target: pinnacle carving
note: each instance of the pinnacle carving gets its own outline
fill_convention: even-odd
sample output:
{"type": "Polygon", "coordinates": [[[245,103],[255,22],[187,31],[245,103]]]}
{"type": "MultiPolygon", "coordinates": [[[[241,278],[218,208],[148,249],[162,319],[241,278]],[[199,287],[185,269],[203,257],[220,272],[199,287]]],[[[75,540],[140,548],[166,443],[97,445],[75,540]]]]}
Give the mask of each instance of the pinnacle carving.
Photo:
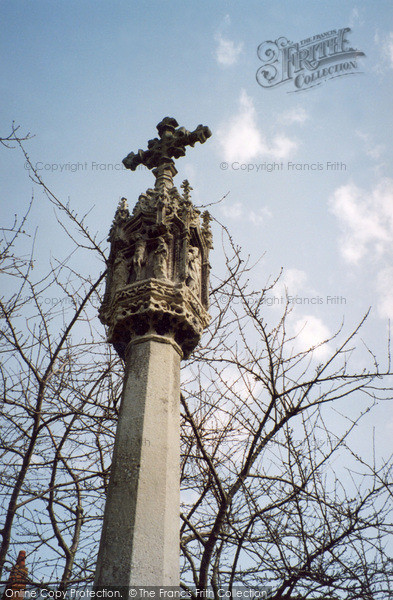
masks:
{"type": "Polygon", "coordinates": [[[185,179],[181,185],[182,190],[183,188],[183,197],[185,201],[186,202],[190,202],[190,192],[191,192],[193,188],[190,185],[187,179],[186,180],[185,179]]]}

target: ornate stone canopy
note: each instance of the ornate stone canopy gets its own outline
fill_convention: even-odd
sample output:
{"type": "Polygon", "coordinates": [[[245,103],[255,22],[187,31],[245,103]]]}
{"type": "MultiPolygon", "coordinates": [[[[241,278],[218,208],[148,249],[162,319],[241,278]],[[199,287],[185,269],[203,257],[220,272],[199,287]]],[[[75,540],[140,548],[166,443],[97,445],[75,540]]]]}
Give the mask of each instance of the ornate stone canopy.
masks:
{"type": "Polygon", "coordinates": [[[208,305],[209,251],[212,247],[212,237],[209,223],[210,217],[206,210],[202,215],[193,205],[190,199],[191,188],[187,180],[182,183],[183,195],[173,186],[173,177],[176,172],[172,159],[185,155],[185,147],[198,141],[202,143],[212,134],[208,128],[200,125],[191,133],[182,127],[178,128],[175,119],[167,117],[157,126],[160,138],[149,141],[147,151],[139,150],[137,154],[131,153],[123,161],[126,167],[134,171],[139,164],[144,164],[153,171],[156,178],[155,187],[140,195],[131,214],[124,198],[120,201],[109,235],[111,249],[109,258],[106,291],[99,315],[101,320],[108,327],[108,339],[123,358],[127,345],[140,336],[153,335],[165,336],[175,344],[184,357],[188,357],[199,341],[203,330],[209,324],[208,305]]]}

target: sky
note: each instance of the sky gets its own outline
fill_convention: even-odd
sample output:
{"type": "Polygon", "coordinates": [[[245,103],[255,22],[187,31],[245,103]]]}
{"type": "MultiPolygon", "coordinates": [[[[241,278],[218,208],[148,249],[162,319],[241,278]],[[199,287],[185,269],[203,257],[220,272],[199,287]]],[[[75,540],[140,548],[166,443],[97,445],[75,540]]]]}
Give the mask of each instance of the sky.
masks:
{"type": "MultiPolygon", "coordinates": [[[[284,268],[281,286],[266,307],[266,314],[277,315],[286,292],[294,299],[290,327],[298,336],[298,348],[312,345],[334,333],[343,321],[348,332],[372,306],[362,337],[381,359],[385,356],[389,319],[393,317],[393,198],[392,147],[393,4],[389,1],[234,1],[77,1],[0,1],[1,31],[1,136],[9,135],[12,121],[35,136],[25,144],[30,157],[50,189],[82,214],[89,212],[89,226],[105,239],[119,199],[125,195],[130,205],[154,182],[152,174],[144,169],[132,173],[121,168],[121,161],[129,152],[147,148],[147,140],[156,136],[155,125],[165,116],[172,116],[190,131],[200,123],[210,126],[213,136],[202,146],[198,144],[177,162],[177,187],[187,177],[193,188],[193,201],[199,205],[221,201],[210,208],[213,216],[228,227],[247,255],[263,257],[256,267],[254,284],[261,287],[284,268]],[[308,87],[311,70],[304,66],[294,74],[294,48],[310,48],[320,35],[345,29],[346,45],[362,54],[351,58],[357,65],[341,76],[334,70],[308,87]],[[257,74],[264,65],[262,51],[281,38],[292,47],[291,78],[268,88],[259,84],[257,74]]],[[[20,150],[1,148],[1,220],[5,227],[11,224],[15,213],[22,215],[31,198],[33,186],[20,150]]],[[[67,242],[60,242],[53,224],[53,213],[41,192],[35,188],[30,227],[38,227],[36,246],[37,268],[48,263],[52,255],[68,254],[67,242]]],[[[393,433],[393,413],[384,403],[367,426],[368,441],[375,425],[384,452],[393,433]]],[[[213,225],[217,245],[211,257],[212,273],[223,271],[223,257],[218,226],[213,225]]],[[[281,48],[275,66],[280,70],[284,54],[281,48]]],[[[326,67],[340,63],[337,56],[326,67]]]]}

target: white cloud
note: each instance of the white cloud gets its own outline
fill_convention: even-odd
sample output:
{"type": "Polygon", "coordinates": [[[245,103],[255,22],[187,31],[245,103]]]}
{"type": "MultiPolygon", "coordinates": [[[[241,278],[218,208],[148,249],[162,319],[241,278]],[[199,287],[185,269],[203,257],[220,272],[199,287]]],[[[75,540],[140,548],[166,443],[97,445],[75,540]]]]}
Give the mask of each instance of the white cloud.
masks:
{"type": "Polygon", "coordinates": [[[377,32],[374,39],[376,44],[379,48],[381,55],[381,63],[377,67],[377,71],[382,73],[388,68],[393,68],[393,32],[390,32],[381,36],[377,32]]]}
{"type": "Polygon", "coordinates": [[[269,208],[265,206],[255,211],[252,210],[248,212],[248,220],[252,223],[257,225],[260,224],[265,223],[267,219],[272,217],[272,214],[269,208]]]}
{"type": "Polygon", "coordinates": [[[385,53],[388,60],[391,68],[393,68],[393,32],[390,32],[388,36],[386,37],[385,42],[385,53]]]}
{"type": "Polygon", "coordinates": [[[385,58],[390,68],[393,68],[393,32],[391,32],[385,36],[381,41],[381,46],[383,55],[385,58]]]}
{"type": "Polygon", "coordinates": [[[295,309],[299,309],[306,304],[315,304],[309,301],[310,298],[314,298],[317,294],[312,291],[307,283],[308,277],[304,270],[294,268],[283,270],[279,278],[267,292],[265,300],[266,305],[281,312],[282,312],[289,300],[290,318],[294,319],[292,311],[295,309]],[[299,296],[299,301],[296,300],[299,296]]]}
{"type": "Polygon", "coordinates": [[[356,26],[361,26],[365,24],[365,21],[362,14],[365,10],[361,9],[360,10],[356,7],[352,9],[350,16],[348,25],[351,29],[356,26]]]}
{"type": "Polygon", "coordinates": [[[307,279],[307,275],[305,271],[298,269],[294,268],[292,269],[286,269],[283,274],[281,281],[287,291],[289,295],[296,295],[303,288],[306,283],[307,279]]]}
{"type": "Polygon", "coordinates": [[[256,111],[251,98],[242,89],[240,97],[240,108],[238,113],[217,131],[217,138],[222,148],[225,160],[232,162],[237,161],[245,163],[254,159],[262,157],[276,159],[281,159],[285,158],[297,148],[297,143],[293,140],[282,134],[276,135],[269,144],[259,130],[256,121],[256,111]]]}
{"type": "Polygon", "coordinates": [[[367,155],[376,160],[380,159],[386,149],[383,145],[375,143],[370,135],[361,131],[355,131],[356,135],[364,142],[365,151],[367,155]]]}
{"type": "MultiPolygon", "coordinates": [[[[306,306],[312,306],[316,304],[316,299],[319,295],[312,287],[309,282],[306,272],[300,269],[293,268],[291,269],[285,269],[278,281],[270,293],[274,297],[280,301],[276,300],[275,307],[282,309],[288,298],[289,302],[289,307],[291,311],[296,309],[296,315],[300,309],[306,306]]],[[[291,318],[294,318],[295,313],[291,313],[291,318]]]]}
{"type": "Polygon", "coordinates": [[[238,202],[231,205],[227,204],[225,204],[221,206],[221,210],[225,216],[231,219],[238,219],[243,216],[244,216],[244,212],[242,203],[238,202]]]}
{"type": "Polygon", "coordinates": [[[271,156],[275,159],[283,159],[287,157],[296,149],[297,145],[296,143],[285,135],[279,134],[273,138],[272,143],[270,147],[266,149],[266,153],[271,156]]]}
{"type": "Polygon", "coordinates": [[[224,154],[224,158],[229,161],[239,160],[240,161],[246,161],[250,160],[258,155],[263,145],[262,139],[255,122],[255,109],[251,99],[247,95],[243,89],[240,98],[240,111],[226,126],[217,132],[217,137],[223,148],[224,154]]]}
{"type": "Polygon", "coordinates": [[[393,267],[386,267],[379,272],[377,278],[376,290],[377,292],[377,307],[379,315],[383,318],[393,319],[393,267]]]}
{"type": "Polygon", "coordinates": [[[222,36],[220,32],[215,35],[215,40],[217,43],[217,47],[215,51],[216,60],[220,65],[227,66],[231,66],[235,64],[238,60],[243,48],[243,44],[241,43],[236,44],[231,40],[222,36]]]}
{"type": "Polygon", "coordinates": [[[310,117],[304,108],[299,106],[285,112],[280,116],[279,121],[286,124],[290,124],[297,123],[302,124],[310,117]]]}
{"type": "Polygon", "coordinates": [[[255,225],[259,225],[266,222],[266,219],[271,218],[272,214],[269,208],[265,206],[255,211],[254,210],[244,209],[244,205],[240,202],[235,202],[237,203],[231,204],[224,203],[221,207],[222,212],[227,218],[237,220],[245,220],[250,222],[255,225]]]}
{"type": "MultiPolygon", "coordinates": [[[[220,376],[229,390],[246,400],[250,395],[250,393],[255,395],[262,386],[260,382],[256,381],[252,375],[243,372],[235,367],[230,366],[221,371],[220,376]]],[[[228,414],[230,414],[233,407],[230,400],[227,400],[227,406],[228,414]]],[[[225,408],[225,400],[220,403],[221,408],[225,408]]]]}
{"type": "Polygon", "coordinates": [[[343,234],[340,241],[340,249],[346,261],[357,265],[367,254],[374,258],[381,258],[387,251],[391,252],[393,248],[393,180],[386,178],[381,180],[371,192],[364,191],[351,183],[337,189],[330,201],[331,210],[338,220],[343,234]]]}
{"type": "MultiPolygon", "coordinates": [[[[296,336],[295,345],[298,351],[301,352],[306,351],[324,342],[330,338],[331,334],[329,330],[322,320],[312,315],[305,315],[305,316],[293,322],[291,325],[292,333],[296,336]]],[[[313,358],[319,360],[325,360],[331,354],[332,350],[328,344],[323,344],[322,346],[318,347],[313,350],[313,358]]]]}

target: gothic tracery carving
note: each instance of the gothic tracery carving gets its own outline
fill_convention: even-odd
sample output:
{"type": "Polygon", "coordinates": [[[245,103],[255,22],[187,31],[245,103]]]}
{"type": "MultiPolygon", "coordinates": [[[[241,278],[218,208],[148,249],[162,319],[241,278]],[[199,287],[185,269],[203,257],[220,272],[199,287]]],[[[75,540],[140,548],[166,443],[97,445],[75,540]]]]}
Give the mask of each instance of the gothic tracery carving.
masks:
{"type": "Polygon", "coordinates": [[[108,263],[107,287],[100,311],[100,319],[108,327],[108,341],[113,343],[120,355],[124,357],[125,347],[132,338],[151,332],[172,337],[182,349],[186,358],[198,342],[203,330],[209,324],[208,299],[209,251],[212,247],[209,213],[202,214],[202,226],[200,211],[194,207],[190,198],[191,187],[188,181],[182,182],[183,196],[173,184],[172,178],[176,171],[171,158],[183,155],[186,145],[192,145],[209,137],[201,126],[191,133],[182,128],[174,129],[177,125],[167,118],[158,126],[160,139],[149,142],[149,151],[127,156],[130,169],[143,162],[152,168],[156,178],[155,187],[140,195],[130,216],[124,197],[119,203],[110,232],[111,251],[108,263]]]}

